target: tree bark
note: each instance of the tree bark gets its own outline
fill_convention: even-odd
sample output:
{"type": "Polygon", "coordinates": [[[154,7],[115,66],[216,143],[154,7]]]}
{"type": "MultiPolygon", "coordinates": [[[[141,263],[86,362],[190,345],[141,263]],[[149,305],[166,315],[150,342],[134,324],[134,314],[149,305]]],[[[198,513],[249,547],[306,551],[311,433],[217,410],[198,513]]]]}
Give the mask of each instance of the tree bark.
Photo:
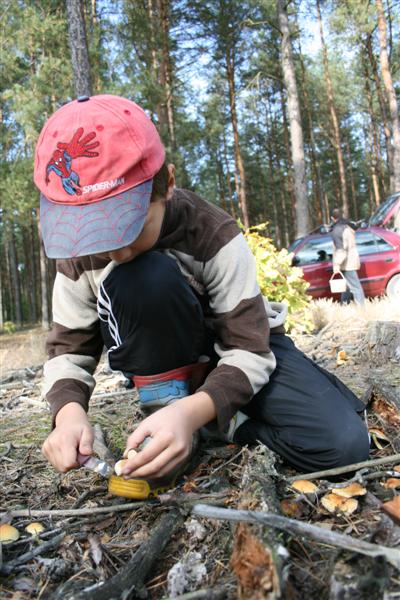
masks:
{"type": "Polygon", "coordinates": [[[225,65],[228,83],[229,91],[230,114],[234,140],[234,148],[236,172],[238,192],[238,197],[244,228],[249,229],[250,225],[247,202],[246,191],[246,179],[244,165],[240,145],[236,104],[235,75],[235,69],[233,53],[232,49],[227,48],[225,56],[225,65]]]}
{"type": "Polygon", "coordinates": [[[160,83],[163,89],[165,96],[166,119],[168,126],[168,132],[171,145],[173,151],[176,151],[176,141],[173,102],[172,69],[170,50],[169,14],[170,4],[169,0],[159,0],[160,4],[160,16],[162,36],[162,50],[161,54],[162,58],[160,66],[160,83]]]}
{"type": "Polygon", "coordinates": [[[382,4],[382,0],[376,0],[378,19],[378,24],[380,51],[380,60],[382,76],[384,83],[391,120],[392,137],[393,145],[393,164],[394,178],[393,182],[394,188],[390,192],[395,192],[400,191],[400,133],[399,126],[398,107],[395,90],[393,84],[390,68],[387,47],[387,26],[382,4]]]}
{"type": "Polygon", "coordinates": [[[14,312],[15,323],[17,327],[21,327],[22,323],[22,312],[21,293],[20,280],[18,266],[18,261],[16,248],[15,235],[13,229],[11,229],[9,244],[9,254],[11,278],[12,292],[13,290],[12,297],[15,309],[14,312]]]}
{"type": "Polygon", "coordinates": [[[44,249],[43,244],[40,233],[39,224],[38,229],[40,244],[40,274],[41,290],[42,312],[42,317],[41,322],[42,328],[47,330],[50,328],[49,313],[48,293],[47,270],[46,258],[44,249]]]}
{"type": "Polygon", "coordinates": [[[71,56],[75,90],[77,97],[82,96],[92,96],[92,91],[90,66],[87,41],[85,20],[84,16],[82,0],[66,0],[69,35],[69,43],[71,51],[71,56]]]}
{"type": "Polygon", "coordinates": [[[310,229],[309,208],[308,203],[306,181],[306,172],[304,152],[303,133],[301,121],[300,106],[293,60],[288,17],[286,6],[286,0],[277,0],[277,6],[279,22],[282,37],[281,60],[282,69],[287,95],[292,160],[294,171],[294,185],[296,220],[296,237],[301,237],[307,234],[310,229]]]}
{"type": "Polygon", "coordinates": [[[394,154],[391,139],[390,126],[389,128],[387,113],[384,98],[382,93],[381,84],[375,57],[373,52],[371,35],[369,35],[367,39],[367,50],[373,76],[380,109],[381,121],[382,121],[385,139],[386,153],[387,167],[389,175],[389,188],[390,190],[394,189],[394,166],[393,168],[394,154]]]}
{"type": "Polygon", "coordinates": [[[336,149],[339,173],[340,189],[340,194],[343,213],[345,217],[349,217],[349,207],[345,172],[345,168],[342,149],[339,122],[335,105],[332,81],[330,76],[327,49],[324,37],[323,27],[320,6],[320,0],[317,0],[316,3],[322,49],[325,79],[327,91],[328,104],[332,122],[335,149],[336,149]]]}

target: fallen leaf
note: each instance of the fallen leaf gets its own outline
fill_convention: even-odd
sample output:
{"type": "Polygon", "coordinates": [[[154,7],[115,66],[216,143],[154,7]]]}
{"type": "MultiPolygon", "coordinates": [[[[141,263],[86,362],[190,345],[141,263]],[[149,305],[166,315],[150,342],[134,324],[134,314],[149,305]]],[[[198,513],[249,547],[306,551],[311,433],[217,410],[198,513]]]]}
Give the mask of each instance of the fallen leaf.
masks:
{"type": "Polygon", "coordinates": [[[357,509],[358,505],[358,501],[353,498],[345,498],[338,495],[334,493],[330,493],[321,498],[321,504],[328,512],[333,513],[339,513],[349,515],[353,513],[357,509]]]}
{"type": "Polygon", "coordinates": [[[351,498],[355,496],[361,496],[366,494],[367,492],[366,488],[365,488],[358,483],[356,482],[342,488],[335,488],[331,490],[334,494],[346,498],[351,498]]]}
{"type": "Polygon", "coordinates": [[[377,428],[370,428],[369,431],[371,438],[375,445],[378,449],[382,449],[391,443],[389,439],[383,431],[377,428]],[[386,444],[382,445],[380,441],[378,440],[381,440],[387,442],[386,444]]]}
{"type": "Polygon", "coordinates": [[[307,494],[315,493],[318,489],[316,485],[312,482],[308,480],[297,480],[292,483],[291,488],[298,492],[302,493],[307,494]]]}
{"type": "Polygon", "coordinates": [[[280,504],[281,511],[283,515],[292,518],[300,518],[302,514],[302,508],[300,503],[292,499],[283,499],[280,504]]]}
{"type": "Polygon", "coordinates": [[[336,362],[336,366],[339,366],[345,363],[348,359],[346,352],[344,350],[337,352],[336,362]]]}

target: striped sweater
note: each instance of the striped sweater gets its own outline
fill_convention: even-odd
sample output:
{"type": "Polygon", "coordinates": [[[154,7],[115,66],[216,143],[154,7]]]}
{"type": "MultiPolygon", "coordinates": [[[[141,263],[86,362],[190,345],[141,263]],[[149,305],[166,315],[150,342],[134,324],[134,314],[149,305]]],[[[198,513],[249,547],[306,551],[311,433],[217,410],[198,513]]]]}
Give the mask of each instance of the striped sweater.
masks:
{"type": "MultiPolygon", "coordinates": [[[[208,325],[214,330],[216,351],[219,357],[218,365],[208,376],[200,389],[210,395],[216,407],[219,428],[225,432],[233,415],[251,400],[252,396],[266,384],[275,367],[275,358],[269,348],[269,331],[282,331],[287,311],[285,304],[269,303],[262,297],[256,279],[255,261],[244,238],[232,217],[217,207],[203,200],[192,192],[176,189],[171,200],[166,203],[166,210],[159,238],[154,248],[165,252],[176,260],[183,274],[193,288],[208,300],[208,325]]],[[[94,256],[57,260],[57,272],[53,293],[53,327],[47,342],[49,358],[44,367],[44,392],[54,415],[68,402],[79,402],[87,411],[90,396],[96,384],[93,375],[103,350],[103,341],[100,333],[98,299],[100,285],[118,263],[94,256]]]]}

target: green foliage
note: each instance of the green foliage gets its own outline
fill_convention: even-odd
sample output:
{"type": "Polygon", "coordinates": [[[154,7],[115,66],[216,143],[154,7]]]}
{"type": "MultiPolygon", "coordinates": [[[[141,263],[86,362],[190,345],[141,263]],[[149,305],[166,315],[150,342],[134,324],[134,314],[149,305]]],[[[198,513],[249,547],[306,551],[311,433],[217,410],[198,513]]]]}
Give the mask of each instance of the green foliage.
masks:
{"type": "Polygon", "coordinates": [[[267,224],[263,223],[257,226],[252,227],[244,235],[256,259],[257,277],[262,294],[270,301],[284,302],[288,305],[289,315],[285,325],[289,331],[293,329],[311,330],[312,326],[311,322],[305,315],[305,310],[311,300],[306,291],[309,285],[304,279],[300,268],[292,266],[292,254],[285,249],[277,250],[270,238],[262,236],[261,232],[266,228],[267,224]]]}
{"type": "Polygon", "coordinates": [[[16,327],[14,323],[11,321],[5,321],[3,325],[3,333],[7,334],[11,334],[15,332],[16,331],[16,327]]]}

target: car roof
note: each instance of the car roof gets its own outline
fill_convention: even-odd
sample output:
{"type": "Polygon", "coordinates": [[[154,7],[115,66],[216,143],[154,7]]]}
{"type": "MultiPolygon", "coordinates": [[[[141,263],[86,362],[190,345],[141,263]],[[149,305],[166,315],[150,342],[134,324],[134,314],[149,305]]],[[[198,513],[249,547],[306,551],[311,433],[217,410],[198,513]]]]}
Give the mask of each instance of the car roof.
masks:
{"type": "MultiPolygon", "coordinates": [[[[394,232],[379,226],[369,226],[371,227],[357,229],[355,233],[369,232],[373,233],[377,235],[386,239],[396,246],[400,246],[400,235],[394,232]]],[[[296,246],[293,251],[295,254],[297,249],[298,251],[303,246],[305,242],[324,238],[332,238],[331,232],[315,232],[304,237],[296,246]]]]}

